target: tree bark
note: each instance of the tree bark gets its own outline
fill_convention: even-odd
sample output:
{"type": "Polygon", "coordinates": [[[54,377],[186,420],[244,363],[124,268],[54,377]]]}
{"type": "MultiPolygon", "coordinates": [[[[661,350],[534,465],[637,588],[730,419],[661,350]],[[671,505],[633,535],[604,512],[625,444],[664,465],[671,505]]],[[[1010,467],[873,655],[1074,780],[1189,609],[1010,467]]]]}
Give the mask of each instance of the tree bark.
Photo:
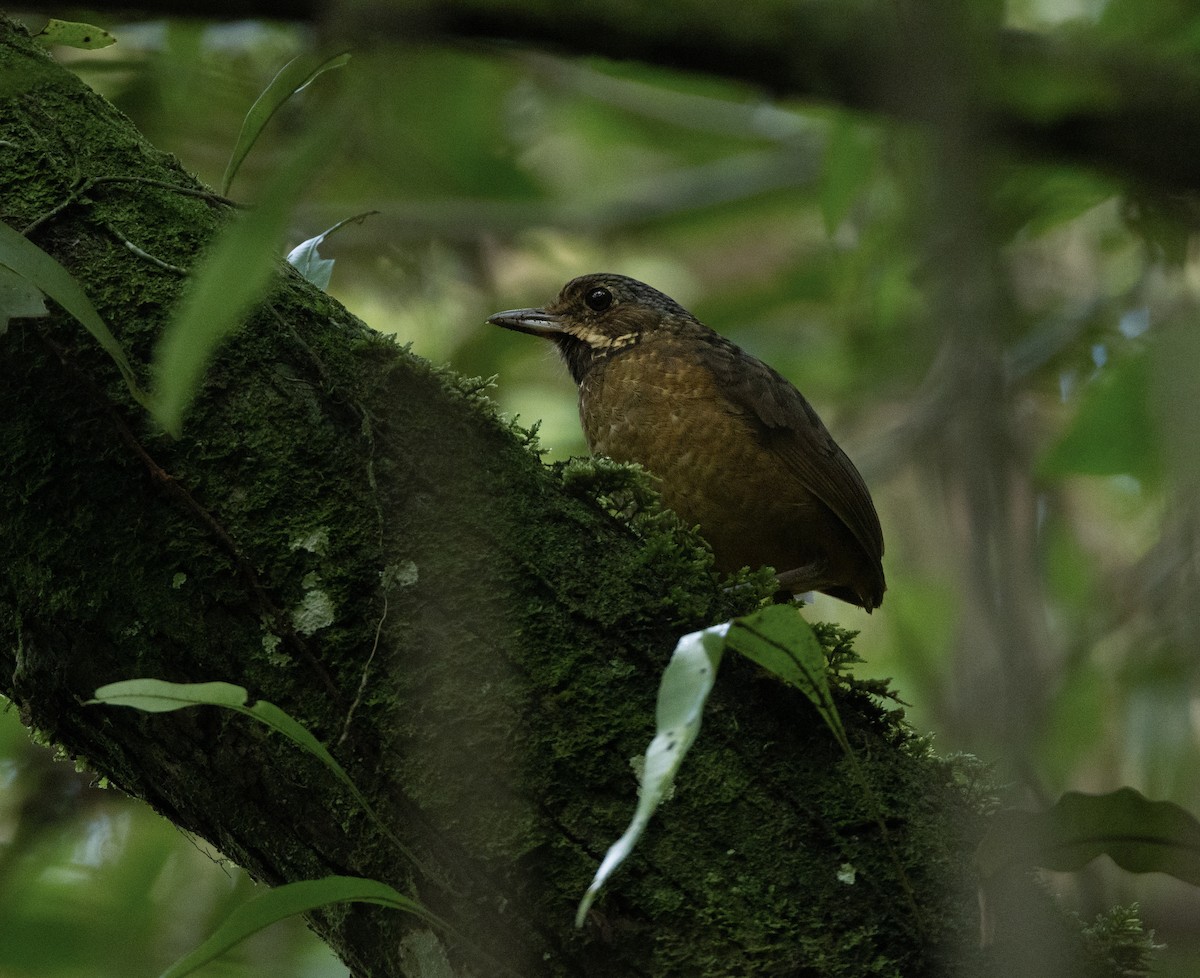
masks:
{"type": "MultiPolygon", "coordinates": [[[[871,790],[865,789],[808,703],[742,662],[727,662],[675,792],[629,865],[614,880],[583,931],[572,928],[574,908],[604,852],[634,810],[632,762],[650,739],[657,678],[679,634],[754,608],[763,589],[724,590],[702,545],[654,506],[638,475],[602,462],[545,468],[522,431],[499,420],[476,385],[440,371],[366,328],[328,297],[282,267],[268,297],[221,351],[177,441],[160,432],[132,401],[110,359],[69,315],[13,322],[1,338],[0,688],[35,730],[270,884],[342,873],[387,881],[451,924],[447,932],[382,908],[339,905],[313,917],[313,926],[359,976],[417,974],[416,949],[436,942],[459,975],[826,975],[982,973],[969,854],[978,832],[978,802],[957,768],[937,759],[869,692],[843,681],[838,704],[871,790]],[[137,677],[238,683],[302,721],[333,753],[405,844],[378,830],[327,769],[240,715],[203,707],[160,716],[83,704],[102,683],[137,677]]],[[[145,364],[183,285],[180,275],[131,252],[124,243],[185,269],[222,225],[228,209],[5,20],[0,24],[0,215],[72,270],[136,364],[145,364]],[[83,180],[91,188],[60,209],[83,180]]]]}

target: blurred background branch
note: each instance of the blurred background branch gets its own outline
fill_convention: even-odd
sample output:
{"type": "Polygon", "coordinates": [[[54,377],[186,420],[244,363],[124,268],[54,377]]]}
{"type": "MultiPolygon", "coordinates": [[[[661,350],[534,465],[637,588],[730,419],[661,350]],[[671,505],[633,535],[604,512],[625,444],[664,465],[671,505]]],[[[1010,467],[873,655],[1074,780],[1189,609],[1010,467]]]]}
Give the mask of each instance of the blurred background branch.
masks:
{"type": "MultiPolygon", "coordinates": [[[[502,5],[488,0],[342,0],[336,3],[203,0],[188,7],[191,17],[274,18],[312,23],[326,39],[362,43],[479,40],[543,47],[567,56],[607,57],[705,73],[754,86],[774,96],[800,97],[849,109],[893,115],[905,121],[938,125],[940,100],[910,97],[925,70],[925,11],[940,4],[759,0],[747,16],[701,0],[677,0],[655,15],[637,0],[584,0],[564,5],[550,0],[502,5]]],[[[987,5],[974,3],[963,7],[972,24],[971,50],[990,52],[988,68],[976,62],[959,80],[969,83],[975,127],[990,142],[1021,152],[1083,165],[1164,191],[1180,192],[1197,188],[1200,134],[1191,123],[1200,115],[1200,70],[1183,49],[1149,48],[1127,32],[1063,32],[1055,36],[1006,26],[987,5]],[[1166,131],[1175,135],[1169,142],[1156,138],[1166,131]]],[[[177,12],[173,4],[140,3],[139,9],[168,16],[177,12]]],[[[94,9],[122,11],[124,4],[95,3],[94,9]]]]}

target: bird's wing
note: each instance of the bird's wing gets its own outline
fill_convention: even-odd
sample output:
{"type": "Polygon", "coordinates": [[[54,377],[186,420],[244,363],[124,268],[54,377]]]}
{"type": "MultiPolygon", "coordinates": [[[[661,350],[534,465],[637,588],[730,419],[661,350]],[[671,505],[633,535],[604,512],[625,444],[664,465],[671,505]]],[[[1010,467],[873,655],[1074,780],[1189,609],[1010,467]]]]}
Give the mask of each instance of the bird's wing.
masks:
{"type": "Polygon", "coordinates": [[[739,350],[714,333],[716,344],[711,362],[717,383],[762,437],[796,474],[803,484],[831,509],[853,534],[869,557],[878,564],[883,554],[883,539],[878,517],[867,488],[856,468],[832,437],[810,404],[794,386],[769,366],[739,350]]]}

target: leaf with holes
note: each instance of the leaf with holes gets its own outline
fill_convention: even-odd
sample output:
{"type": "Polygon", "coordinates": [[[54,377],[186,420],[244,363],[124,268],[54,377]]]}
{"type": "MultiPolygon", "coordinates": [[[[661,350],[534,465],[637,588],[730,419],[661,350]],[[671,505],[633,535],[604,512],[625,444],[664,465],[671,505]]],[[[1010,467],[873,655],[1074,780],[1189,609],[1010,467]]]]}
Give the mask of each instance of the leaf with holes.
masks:
{"type": "Polygon", "coordinates": [[[117,38],[107,30],[85,23],[67,21],[51,18],[39,33],[32,39],[43,46],[61,45],[86,50],[100,49],[116,43],[117,38]]]}
{"type": "Polygon", "coordinates": [[[604,884],[635,847],[656,809],[669,792],[675,777],[699,730],[704,705],[713,686],[724,647],[728,622],[686,635],[680,639],[660,683],[656,712],[656,734],[646,751],[639,786],[638,804],[630,824],[623,834],[608,850],[577,910],[576,926],[581,927],[592,904],[604,884]]]}

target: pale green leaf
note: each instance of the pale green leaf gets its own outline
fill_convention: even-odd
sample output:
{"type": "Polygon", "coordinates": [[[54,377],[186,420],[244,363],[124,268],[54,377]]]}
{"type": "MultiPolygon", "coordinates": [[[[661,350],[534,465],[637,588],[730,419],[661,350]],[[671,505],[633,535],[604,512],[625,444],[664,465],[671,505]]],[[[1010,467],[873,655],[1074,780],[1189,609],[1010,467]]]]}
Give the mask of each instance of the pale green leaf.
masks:
{"type": "Polygon", "coordinates": [[[271,118],[292,96],[305,88],[324,72],[343,65],[351,58],[347,52],[319,61],[312,56],[302,55],[291,60],[279,71],[251,107],[246,116],[221,183],[221,193],[226,196],[239,168],[271,118]]]}
{"type": "Polygon", "coordinates": [[[608,850],[577,910],[576,926],[581,927],[592,904],[600,889],[636,845],[654,812],[669,791],[676,775],[699,730],[703,708],[714,683],[725,642],[724,638],[729,625],[726,623],[686,635],[680,639],[660,683],[656,713],[656,734],[646,751],[640,780],[638,804],[630,824],[624,833],[608,850]]]}
{"type": "Polygon", "coordinates": [[[334,260],[321,258],[317,249],[327,238],[349,223],[354,222],[361,223],[365,218],[379,212],[372,210],[344,219],[320,234],[303,242],[287,254],[287,260],[305,279],[318,288],[326,290],[330,282],[334,260]]]}
{"type": "Polygon", "coordinates": [[[131,707],[146,712],[167,712],[196,705],[217,705],[246,712],[247,690],[243,687],[223,682],[181,684],[155,679],[134,679],[110,683],[95,690],[93,699],[86,701],[86,705],[106,705],[131,707]]]}

